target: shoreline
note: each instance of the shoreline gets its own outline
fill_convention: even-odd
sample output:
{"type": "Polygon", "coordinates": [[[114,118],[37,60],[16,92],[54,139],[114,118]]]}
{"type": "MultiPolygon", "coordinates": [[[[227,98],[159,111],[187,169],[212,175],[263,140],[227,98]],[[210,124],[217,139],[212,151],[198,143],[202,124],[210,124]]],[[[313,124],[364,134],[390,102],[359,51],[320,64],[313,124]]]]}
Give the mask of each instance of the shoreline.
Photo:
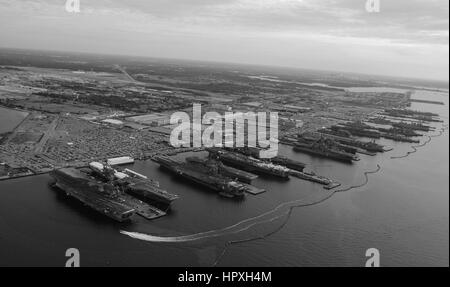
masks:
{"type": "MultiPolygon", "coordinates": [[[[182,149],[177,149],[170,151],[165,151],[153,153],[144,156],[136,159],[134,162],[144,162],[150,160],[157,155],[167,155],[172,156],[184,153],[193,152],[200,152],[206,150],[203,148],[186,148],[182,149]]],[[[27,168],[31,173],[22,173],[12,176],[0,176],[0,182],[5,181],[17,179],[27,177],[37,176],[47,174],[48,174],[55,169],[34,172],[27,168]]],[[[89,167],[89,163],[84,163],[82,164],[74,165],[70,165],[64,166],[67,168],[75,168],[80,169],[89,167]]],[[[91,160],[94,161],[96,160],[91,160]]]]}
{"type": "Polygon", "coordinates": [[[9,130],[5,132],[1,133],[2,134],[14,133],[14,131],[28,119],[32,113],[32,112],[15,108],[11,108],[0,104],[0,109],[3,109],[18,112],[23,113],[25,114],[23,119],[16,125],[9,130]]]}

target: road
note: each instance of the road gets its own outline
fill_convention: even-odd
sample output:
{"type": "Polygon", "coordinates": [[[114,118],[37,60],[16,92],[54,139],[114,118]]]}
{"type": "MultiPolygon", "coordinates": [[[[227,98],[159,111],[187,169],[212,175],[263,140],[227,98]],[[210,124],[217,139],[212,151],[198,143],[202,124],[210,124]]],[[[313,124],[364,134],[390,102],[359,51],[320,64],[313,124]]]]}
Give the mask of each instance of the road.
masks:
{"type": "Polygon", "coordinates": [[[59,115],[58,117],[54,119],[47,130],[44,134],[39,142],[36,146],[34,152],[37,154],[42,153],[42,151],[45,145],[49,139],[55,135],[55,131],[60,119],[59,115]]]}

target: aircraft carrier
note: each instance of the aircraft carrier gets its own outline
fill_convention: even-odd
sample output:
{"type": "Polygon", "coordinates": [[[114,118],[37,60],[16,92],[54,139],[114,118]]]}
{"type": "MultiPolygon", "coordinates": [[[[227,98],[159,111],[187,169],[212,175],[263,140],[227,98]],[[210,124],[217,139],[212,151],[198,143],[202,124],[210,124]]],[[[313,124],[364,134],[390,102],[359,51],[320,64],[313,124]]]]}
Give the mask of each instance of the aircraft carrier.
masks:
{"type": "Polygon", "coordinates": [[[379,132],[370,128],[370,129],[365,127],[348,125],[337,125],[330,128],[333,129],[331,130],[340,132],[345,131],[349,133],[353,136],[365,137],[370,138],[379,139],[381,136],[379,132]]]}
{"type": "Polygon", "coordinates": [[[108,217],[116,221],[121,222],[129,221],[135,213],[147,219],[155,219],[167,214],[156,208],[126,194],[118,187],[111,183],[105,183],[80,170],[72,168],[66,168],[62,169],[51,171],[51,175],[56,181],[51,185],[63,191],[68,195],[78,200],[87,206],[108,217]]]}
{"type": "Polygon", "coordinates": [[[383,115],[395,118],[405,119],[416,120],[422,122],[443,122],[442,120],[438,119],[439,115],[435,113],[426,112],[422,112],[410,110],[402,109],[388,109],[383,112],[383,115]]]}
{"type": "Polygon", "coordinates": [[[382,135],[384,138],[392,140],[399,142],[412,143],[420,143],[420,140],[416,139],[412,139],[412,138],[400,135],[390,133],[386,133],[382,135]]]}
{"type": "MultiPolygon", "coordinates": [[[[286,157],[280,156],[276,156],[276,157],[268,159],[264,159],[263,161],[268,161],[274,164],[287,167],[288,168],[301,172],[305,169],[306,165],[307,164],[301,163],[303,162],[296,161],[286,157]]],[[[244,155],[260,159],[259,156],[261,149],[257,148],[245,147],[247,148],[228,148],[226,149],[227,151],[240,153],[244,155]]]]}
{"type": "Polygon", "coordinates": [[[331,137],[324,136],[319,133],[320,134],[311,133],[307,133],[309,134],[304,134],[298,135],[298,139],[297,143],[312,144],[318,141],[318,140],[323,139],[328,145],[332,145],[337,149],[341,150],[344,152],[351,154],[356,154],[357,150],[356,148],[349,145],[345,143],[340,142],[330,138],[331,137]]]}
{"type": "Polygon", "coordinates": [[[384,146],[376,143],[377,142],[371,141],[362,141],[354,139],[348,136],[344,136],[346,137],[335,135],[331,130],[325,129],[320,129],[322,130],[318,130],[318,132],[324,134],[329,138],[334,140],[342,144],[355,147],[356,148],[360,148],[365,150],[369,152],[384,152],[386,151],[384,146]]]}
{"type": "Polygon", "coordinates": [[[215,159],[214,156],[210,156],[209,159],[202,159],[198,157],[190,157],[186,158],[187,164],[188,162],[193,169],[201,170],[206,173],[216,174],[220,174],[226,177],[239,180],[240,182],[249,183],[249,184],[254,180],[258,178],[258,176],[254,174],[231,167],[225,165],[220,161],[215,159]]]}
{"type": "Polygon", "coordinates": [[[300,172],[303,172],[306,166],[304,163],[290,159],[286,157],[280,156],[278,156],[271,159],[269,160],[273,163],[278,165],[285,166],[290,169],[300,172]]]}
{"type": "Polygon", "coordinates": [[[231,179],[217,174],[210,174],[199,170],[195,168],[191,165],[180,162],[171,158],[167,156],[157,156],[151,159],[162,167],[174,173],[179,176],[192,182],[208,188],[217,192],[222,196],[232,198],[241,198],[245,196],[246,186],[242,184],[237,181],[231,179]]]}
{"type": "Polygon", "coordinates": [[[411,123],[403,122],[400,122],[396,123],[392,123],[392,126],[396,128],[407,129],[427,132],[433,130],[434,128],[430,126],[419,123],[411,123]]]}
{"type": "Polygon", "coordinates": [[[309,154],[332,159],[345,162],[352,163],[353,161],[357,161],[360,159],[356,155],[348,153],[344,151],[337,148],[332,141],[322,138],[312,143],[298,142],[294,145],[293,150],[297,152],[301,152],[309,154]]]}
{"type": "Polygon", "coordinates": [[[368,119],[367,122],[382,125],[393,125],[391,124],[395,122],[393,122],[387,118],[378,116],[379,117],[373,117],[368,119]]]}
{"type": "Polygon", "coordinates": [[[277,165],[270,162],[266,162],[252,157],[248,157],[242,154],[219,149],[215,148],[207,149],[210,154],[222,162],[226,165],[232,166],[245,171],[258,174],[262,174],[276,177],[285,179],[289,179],[289,169],[283,166],[277,165]]]}
{"type": "Polygon", "coordinates": [[[174,201],[180,197],[170,193],[160,188],[158,182],[147,178],[147,177],[129,169],[119,170],[120,171],[114,169],[108,165],[97,162],[92,162],[89,166],[94,173],[100,177],[121,187],[125,192],[153,202],[161,203],[169,206],[174,201]]]}
{"type": "Polygon", "coordinates": [[[414,131],[414,130],[403,128],[392,128],[388,129],[380,128],[376,128],[381,132],[386,133],[399,135],[407,137],[416,137],[421,136],[421,134],[414,131]]]}

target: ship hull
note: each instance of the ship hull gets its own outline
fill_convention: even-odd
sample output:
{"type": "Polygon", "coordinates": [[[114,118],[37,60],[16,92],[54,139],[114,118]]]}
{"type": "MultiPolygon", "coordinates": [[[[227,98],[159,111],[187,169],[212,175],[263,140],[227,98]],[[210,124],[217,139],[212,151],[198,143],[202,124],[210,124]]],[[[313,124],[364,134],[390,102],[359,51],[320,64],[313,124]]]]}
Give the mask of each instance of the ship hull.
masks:
{"type": "Polygon", "coordinates": [[[316,151],[312,149],[304,147],[296,146],[292,149],[295,150],[293,151],[305,153],[325,158],[328,158],[348,163],[352,163],[354,159],[353,157],[343,155],[330,152],[326,152],[316,151]]]}
{"type": "Polygon", "coordinates": [[[252,173],[261,174],[281,178],[287,180],[289,179],[289,173],[286,171],[277,170],[266,167],[263,162],[258,162],[256,163],[242,155],[237,153],[221,152],[216,150],[210,149],[209,152],[224,164],[239,169],[252,173]]]}
{"type": "Polygon", "coordinates": [[[127,206],[111,200],[106,199],[99,195],[97,195],[95,191],[91,190],[92,188],[90,185],[74,187],[76,186],[72,183],[66,181],[57,175],[53,175],[56,181],[54,184],[55,187],[65,192],[69,196],[76,199],[92,209],[116,221],[121,222],[125,222],[130,220],[135,213],[134,209],[127,206]]]}
{"type": "Polygon", "coordinates": [[[150,187],[146,185],[131,185],[126,188],[126,192],[130,194],[138,196],[142,198],[144,198],[150,201],[157,202],[162,204],[169,205],[174,201],[178,198],[175,198],[169,197],[159,194],[158,192],[151,190],[156,187],[150,187]]]}
{"type": "Polygon", "coordinates": [[[289,174],[287,173],[277,173],[270,170],[265,169],[250,165],[250,164],[223,157],[219,158],[224,164],[233,166],[233,167],[244,170],[248,172],[262,174],[270,176],[277,177],[284,179],[289,179],[289,174]]]}
{"type": "Polygon", "coordinates": [[[218,192],[221,196],[233,198],[241,198],[246,195],[242,192],[235,191],[227,187],[227,182],[200,172],[197,172],[190,169],[185,168],[179,163],[170,159],[155,158],[154,161],[160,164],[161,167],[191,182],[207,188],[214,191],[218,192]]]}

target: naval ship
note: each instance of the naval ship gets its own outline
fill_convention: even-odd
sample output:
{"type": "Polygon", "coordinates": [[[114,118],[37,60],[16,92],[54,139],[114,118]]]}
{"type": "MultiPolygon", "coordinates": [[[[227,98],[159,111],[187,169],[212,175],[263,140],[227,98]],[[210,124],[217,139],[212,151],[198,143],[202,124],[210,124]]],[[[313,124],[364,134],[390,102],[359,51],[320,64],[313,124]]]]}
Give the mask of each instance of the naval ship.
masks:
{"type": "Polygon", "coordinates": [[[384,152],[386,151],[384,146],[376,143],[377,142],[371,141],[362,141],[355,139],[351,137],[351,134],[341,134],[335,133],[331,130],[325,129],[321,129],[316,132],[326,135],[324,136],[343,144],[354,147],[363,149],[369,152],[384,152]]]}
{"type": "Polygon", "coordinates": [[[377,128],[380,132],[400,135],[406,137],[416,137],[421,136],[421,134],[416,132],[416,131],[410,129],[400,128],[393,128],[387,129],[381,128],[377,128]]]}
{"type": "Polygon", "coordinates": [[[190,167],[208,174],[215,175],[221,175],[233,179],[235,179],[241,182],[250,184],[254,180],[259,177],[257,175],[227,166],[218,160],[217,160],[210,156],[208,159],[204,159],[197,157],[187,157],[186,160],[190,167]]]}
{"type": "Polygon", "coordinates": [[[289,179],[289,169],[283,166],[278,165],[270,162],[266,162],[255,158],[246,156],[240,153],[232,152],[226,150],[222,150],[217,148],[211,148],[206,150],[210,153],[211,157],[212,156],[224,163],[226,165],[232,166],[245,171],[252,173],[267,175],[276,177],[284,179],[289,179]]]}
{"type": "Polygon", "coordinates": [[[270,162],[276,165],[282,166],[301,172],[305,169],[306,165],[307,164],[301,163],[303,162],[296,161],[286,157],[280,156],[278,155],[272,158],[268,159],[261,159],[260,156],[261,149],[260,148],[250,147],[245,147],[243,148],[225,148],[226,151],[234,152],[238,153],[261,160],[266,162],[270,162]]]}
{"type": "Polygon", "coordinates": [[[308,154],[315,155],[332,159],[340,161],[352,163],[353,161],[357,161],[360,159],[356,155],[345,152],[337,148],[328,140],[322,138],[314,142],[310,143],[304,142],[299,142],[295,144],[293,150],[297,152],[303,152],[308,154]]]}
{"type": "Polygon", "coordinates": [[[217,192],[222,196],[230,198],[241,198],[245,196],[246,189],[246,185],[244,184],[226,177],[216,174],[207,173],[192,166],[192,165],[180,162],[167,156],[157,156],[151,159],[168,171],[172,172],[181,177],[192,182],[208,188],[217,192]]]}
{"type": "Polygon", "coordinates": [[[353,122],[341,123],[339,124],[331,127],[332,130],[337,131],[342,131],[349,132],[352,136],[365,137],[371,138],[378,139],[380,138],[380,134],[376,129],[376,128],[365,123],[361,121],[357,121],[353,122]]]}
{"type": "Polygon", "coordinates": [[[354,147],[340,142],[329,137],[325,136],[321,134],[317,134],[311,133],[313,134],[299,134],[298,137],[298,143],[311,144],[315,143],[317,140],[322,139],[330,146],[334,146],[335,148],[343,151],[344,152],[351,154],[356,154],[357,150],[358,149],[354,147]]]}
{"type": "Polygon", "coordinates": [[[138,196],[144,199],[163,204],[169,205],[180,197],[170,193],[160,188],[159,183],[156,181],[152,180],[147,177],[129,169],[125,169],[121,171],[117,171],[108,165],[97,162],[93,162],[88,165],[94,173],[98,176],[121,187],[127,193],[138,196]]]}
{"type": "Polygon", "coordinates": [[[72,168],[54,170],[51,175],[55,180],[54,186],[61,190],[65,191],[66,194],[77,199],[86,205],[95,210],[117,221],[122,222],[129,220],[136,212],[136,210],[125,203],[120,197],[120,193],[119,189],[110,184],[102,183],[96,181],[80,171],[72,168]]]}
{"type": "Polygon", "coordinates": [[[396,123],[393,123],[392,126],[396,128],[405,129],[409,129],[414,130],[423,131],[427,132],[432,130],[433,128],[430,126],[419,123],[413,123],[400,122],[396,123]]]}
{"type": "Polygon", "coordinates": [[[50,175],[56,180],[51,185],[63,191],[68,195],[78,200],[87,206],[119,222],[129,221],[134,214],[138,214],[146,219],[151,220],[164,216],[168,213],[125,193],[121,187],[116,185],[112,182],[105,182],[91,176],[88,172],[72,168],[65,168],[52,171],[50,175]]]}
{"type": "Polygon", "coordinates": [[[384,136],[383,137],[387,139],[393,140],[398,142],[413,143],[420,143],[420,140],[396,134],[386,133],[382,135],[384,136]]]}

